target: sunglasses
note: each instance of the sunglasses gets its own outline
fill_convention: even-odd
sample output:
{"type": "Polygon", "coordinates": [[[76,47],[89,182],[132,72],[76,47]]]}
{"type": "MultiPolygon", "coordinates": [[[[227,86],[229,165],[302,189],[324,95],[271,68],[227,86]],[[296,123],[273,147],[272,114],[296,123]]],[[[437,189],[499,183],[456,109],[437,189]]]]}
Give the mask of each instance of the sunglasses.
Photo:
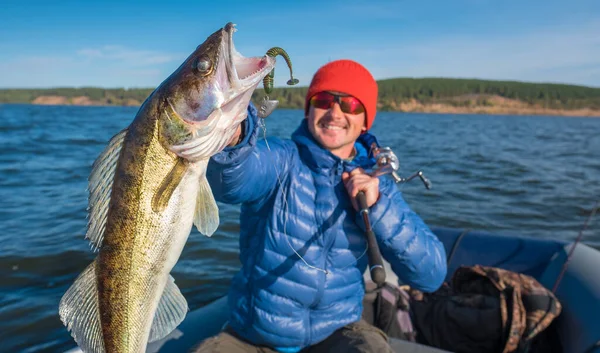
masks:
{"type": "Polygon", "coordinates": [[[365,112],[365,109],[363,105],[357,98],[350,96],[342,96],[327,92],[320,92],[311,97],[310,103],[313,107],[321,109],[330,109],[334,103],[338,103],[342,112],[349,114],[359,114],[365,112]]]}

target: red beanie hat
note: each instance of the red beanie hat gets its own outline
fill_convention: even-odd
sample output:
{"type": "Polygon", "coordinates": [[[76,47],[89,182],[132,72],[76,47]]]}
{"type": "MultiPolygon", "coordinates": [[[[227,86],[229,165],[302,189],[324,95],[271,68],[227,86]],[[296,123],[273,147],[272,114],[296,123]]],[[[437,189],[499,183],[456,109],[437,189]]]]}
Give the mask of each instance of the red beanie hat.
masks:
{"type": "Polygon", "coordinates": [[[347,94],[353,96],[361,101],[365,108],[366,122],[366,127],[368,131],[371,127],[376,115],[376,110],[378,94],[378,89],[377,82],[366,68],[357,62],[350,60],[338,60],[327,63],[317,71],[313,77],[307,93],[305,104],[305,112],[308,113],[310,97],[318,93],[324,91],[335,91],[347,94]]]}

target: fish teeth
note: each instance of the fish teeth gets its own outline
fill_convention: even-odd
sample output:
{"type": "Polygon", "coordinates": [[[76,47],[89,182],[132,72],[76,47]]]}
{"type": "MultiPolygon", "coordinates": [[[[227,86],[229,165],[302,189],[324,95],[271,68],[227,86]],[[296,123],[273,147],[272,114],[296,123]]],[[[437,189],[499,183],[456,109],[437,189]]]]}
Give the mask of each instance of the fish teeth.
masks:
{"type": "Polygon", "coordinates": [[[261,72],[261,69],[258,69],[253,72],[245,76],[240,78],[240,80],[244,80],[252,77],[253,76],[254,76],[261,72]]]}

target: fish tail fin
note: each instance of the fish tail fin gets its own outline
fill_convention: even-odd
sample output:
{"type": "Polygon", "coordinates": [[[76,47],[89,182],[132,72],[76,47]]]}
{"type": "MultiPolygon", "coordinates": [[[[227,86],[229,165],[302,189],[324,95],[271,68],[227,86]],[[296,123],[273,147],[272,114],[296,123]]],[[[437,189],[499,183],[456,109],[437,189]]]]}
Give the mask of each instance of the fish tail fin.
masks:
{"type": "Polygon", "coordinates": [[[84,352],[95,352],[99,353],[104,352],[104,344],[99,312],[98,295],[96,280],[96,261],[94,261],[79,275],[73,284],[67,291],[62,298],[59,305],[59,315],[61,320],[70,332],[75,341],[84,352]]]}
{"type": "Polygon", "coordinates": [[[173,331],[184,319],[189,309],[186,300],[175,283],[173,277],[169,276],[168,280],[154,316],[153,322],[151,328],[148,343],[154,342],[163,338],[173,331]]]}
{"type": "Polygon", "coordinates": [[[194,223],[199,232],[207,236],[212,236],[218,227],[219,223],[219,210],[215,200],[210,186],[206,177],[205,172],[203,172],[200,179],[199,188],[197,196],[195,213],[194,218],[194,223]]]}

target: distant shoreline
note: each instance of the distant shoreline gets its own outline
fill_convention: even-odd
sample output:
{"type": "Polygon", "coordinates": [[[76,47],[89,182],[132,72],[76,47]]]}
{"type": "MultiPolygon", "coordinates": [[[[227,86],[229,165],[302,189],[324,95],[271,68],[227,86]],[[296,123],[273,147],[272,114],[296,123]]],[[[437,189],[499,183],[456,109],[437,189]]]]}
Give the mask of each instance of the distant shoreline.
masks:
{"type": "MultiPolygon", "coordinates": [[[[600,87],[589,87],[576,85],[471,79],[437,78],[391,78],[377,81],[379,90],[378,111],[408,112],[413,113],[517,115],[540,115],[590,117],[600,117],[600,87]]],[[[111,106],[139,106],[151,95],[155,88],[56,87],[35,89],[0,89],[0,103],[19,103],[45,105],[111,106]]],[[[295,87],[276,87],[269,95],[269,99],[279,100],[279,108],[303,109],[308,87],[293,86],[295,87]]],[[[262,88],[256,88],[251,99],[258,104],[263,98],[265,93],[262,88]]]]}
{"type": "Polygon", "coordinates": [[[588,108],[570,109],[563,109],[549,108],[545,107],[540,104],[530,104],[518,100],[505,98],[498,96],[486,96],[483,100],[479,97],[475,99],[470,100],[468,105],[458,106],[451,103],[442,102],[424,103],[412,99],[407,102],[402,102],[391,107],[387,110],[390,111],[428,113],[451,114],[476,114],[499,115],[546,115],[570,117],[581,117],[600,118],[600,110],[588,108]]]}
{"type": "MultiPolygon", "coordinates": [[[[460,114],[516,115],[546,115],[570,117],[592,117],[596,118],[600,117],[600,110],[587,108],[575,109],[558,109],[546,108],[542,106],[528,104],[521,101],[506,98],[498,96],[486,96],[483,104],[477,104],[481,101],[481,97],[473,97],[469,102],[468,106],[458,106],[448,103],[441,102],[425,103],[412,99],[398,103],[387,104],[384,106],[380,103],[378,107],[379,111],[385,111],[415,113],[460,114]]],[[[51,95],[53,96],[39,96],[28,104],[37,105],[62,106],[129,106],[133,107],[140,106],[142,102],[132,99],[116,104],[93,100],[86,96],[71,97],[51,95]]],[[[292,107],[282,104],[280,108],[300,109],[297,107],[292,107]]]]}

